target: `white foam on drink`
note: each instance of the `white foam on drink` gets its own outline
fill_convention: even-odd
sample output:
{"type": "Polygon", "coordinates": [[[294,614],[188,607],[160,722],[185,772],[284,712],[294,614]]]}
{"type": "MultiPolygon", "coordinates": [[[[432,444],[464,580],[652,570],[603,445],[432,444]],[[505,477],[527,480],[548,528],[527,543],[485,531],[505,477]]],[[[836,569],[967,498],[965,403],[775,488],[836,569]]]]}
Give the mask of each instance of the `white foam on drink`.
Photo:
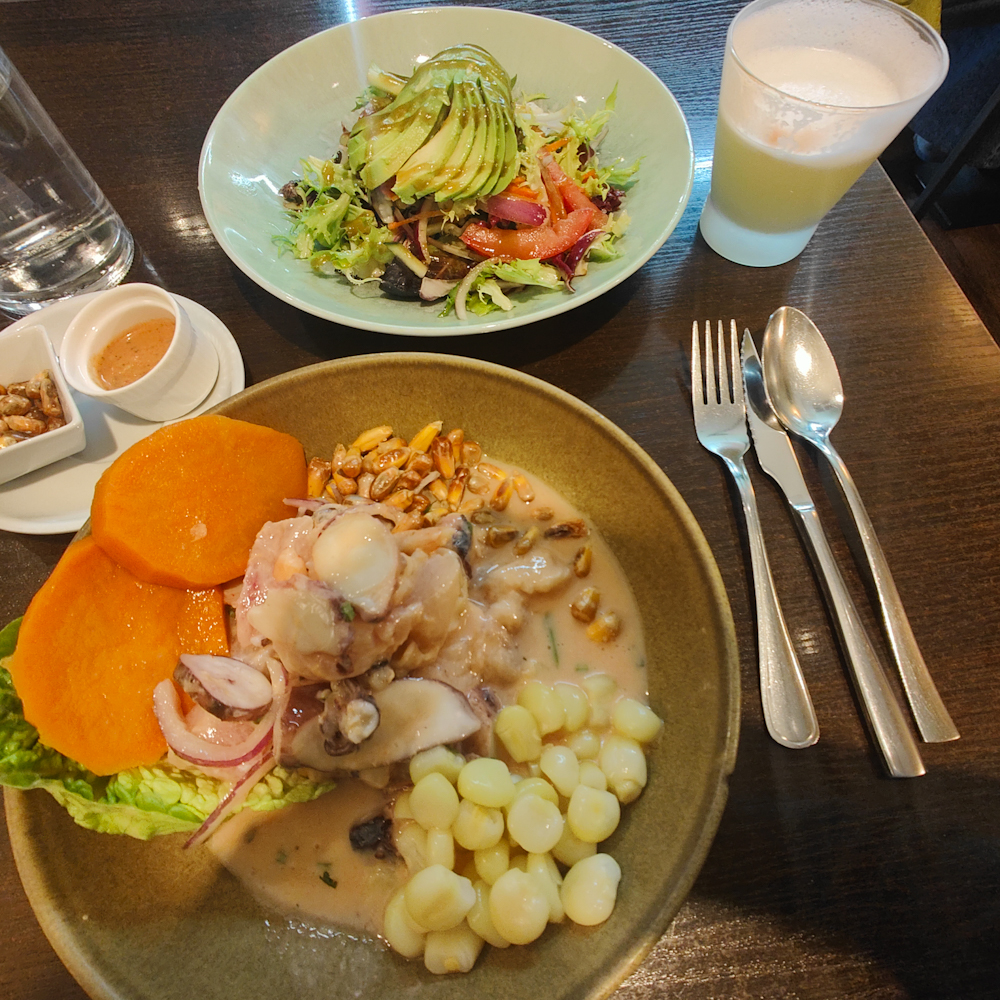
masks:
{"type": "Polygon", "coordinates": [[[761,81],[787,94],[810,102],[839,107],[878,107],[890,105],[900,100],[902,96],[893,80],[882,70],[867,60],[846,52],[803,46],[770,46],[744,55],[743,60],[747,69],[761,81]]]}

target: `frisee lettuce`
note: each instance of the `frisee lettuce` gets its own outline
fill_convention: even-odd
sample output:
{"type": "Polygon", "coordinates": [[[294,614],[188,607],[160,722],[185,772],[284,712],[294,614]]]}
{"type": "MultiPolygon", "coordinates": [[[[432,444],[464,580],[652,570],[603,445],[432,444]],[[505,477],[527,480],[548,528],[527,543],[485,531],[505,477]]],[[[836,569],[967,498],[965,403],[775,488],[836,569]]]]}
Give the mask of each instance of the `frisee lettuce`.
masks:
{"type": "MultiPolygon", "coordinates": [[[[39,742],[38,731],[26,720],[5,661],[14,653],[20,618],[0,630],[0,785],[22,790],[43,789],[53,796],[80,826],[103,833],[118,833],[145,840],[161,834],[194,832],[216,808],[230,786],[225,781],[163,762],[154,766],[133,768],[107,778],[96,776],[81,765],[39,742]]],[[[263,811],[279,809],[288,804],[310,801],[334,787],[334,783],[277,766],[252,789],[243,807],[263,811]]]]}

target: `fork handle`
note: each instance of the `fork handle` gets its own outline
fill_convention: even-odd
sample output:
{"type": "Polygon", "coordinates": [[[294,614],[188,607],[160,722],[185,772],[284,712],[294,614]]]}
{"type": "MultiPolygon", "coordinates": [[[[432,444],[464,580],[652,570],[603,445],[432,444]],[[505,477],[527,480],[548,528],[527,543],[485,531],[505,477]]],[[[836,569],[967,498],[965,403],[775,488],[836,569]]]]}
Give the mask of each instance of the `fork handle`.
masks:
{"type": "Polygon", "coordinates": [[[815,744],[819,737],[819,728],[813,705],[778,602],[767,556],[753,488],[743,460],[726,460],[740,494],[748,532],[756,608],[760,683],[764,718],[769,733],[776,742],[789,748],[802,748],[815,744]]]}
{"type": "Polygon", "coordinates": [[[884,672],[834,558],[815,508],[794,508],[799,516],[826,595],[829,602],[855,687],[870,728],[881,751],[890,775],[894,777],[915,777],[926,773],[917,745],[909,729],[901,708],[884,672]]]}
{"type": "Polygon", "coordinates": [[[922,738],[927,742],[945,742],[959,738],[959,733],[938,692],[918,646],[883,551],[857,488],[844,462],[830,442],[816,442],[832,466],[857,526],[879,602],[884,629],[894,656],[908,701],[922,738]]]}

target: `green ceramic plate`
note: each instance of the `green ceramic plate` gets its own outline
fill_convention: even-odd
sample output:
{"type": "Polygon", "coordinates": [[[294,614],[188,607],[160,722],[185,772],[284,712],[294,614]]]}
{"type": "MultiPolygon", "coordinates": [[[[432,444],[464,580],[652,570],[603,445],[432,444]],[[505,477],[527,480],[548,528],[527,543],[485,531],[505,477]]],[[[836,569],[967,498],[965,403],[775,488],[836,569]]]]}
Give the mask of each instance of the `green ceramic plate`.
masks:
{"type": "Polygon", "coordinates": [[[302,310],[351,327],[405,335],[460,335],[514,327],[575,309],[618,284],[644,264],[671,234],[687,203],[693,176],[692,146],[684,116],[670,92],[652,72],[621,49],[587,32],[549,19],[506,10],[440,7],[388,13],[337,26],[290,47],[253,73],[224,103],[207,135],[201,156],[199,186],[204,213],[217,240],[236,265],[264,289],[302,310]],[[357,297],[341,277],[323,278],[313,274],[307,263],[279,253],[272,238],[289,230],[277,191],[292,177],[301,176],[300,159],[307,155],[327,156],[338,147],[343,121],[351,114],[356,97],[366,88],[366,71],[371,61],[388,70],[409,74],[414,62],[461,42],[476,43],[490,50],[527,91],[545,93],[555,109],[578,97],[592,114],[618,84],[617,110],[601,153],[631,162],[643,156],[639,179],[625,205],[632,220],[619,261],[596,265],[576,283],[576,293],[544,292],[519,303],[511,312],[460,321],[454,315],[441,319],[441,303],[418,303],[357,297]]]}
{"type": "Polygon", "coordinates": [[[718,569],[693,517],[667,478],[639,447],[601,415],[566,393],[518,372],[480,361],[409,352],[332,361],[279,376],[225,401],[213,411],[279,428],[300,437],[307,454],[329,454],[338,441],[387,420],[408,436],[433,418],[464,429],[490,453],[544,477],[590,517],[627,571],[642,614],[647,647],[651,704],[667,722],[649,757],[650,781],[641,799],[626,809],[608,848],[624,869],[617,907],[608,922],[597,927],[552,926],[530,947],[486,950],[470,975],[438,977],[357,936],[300,923],[261,909],[206,850],[183,851],[183,835],[144,842],[78,829],[45,792],[6,793],[8,820],[18,869],[41,925],[69,970],[95,998],[119,1000],[347,1000],[404,995],[411,1000],[600,998],[635,967],[671,921],[702,864],[724,805],[738,733],[738,669],[733,623],[718,569]]]}

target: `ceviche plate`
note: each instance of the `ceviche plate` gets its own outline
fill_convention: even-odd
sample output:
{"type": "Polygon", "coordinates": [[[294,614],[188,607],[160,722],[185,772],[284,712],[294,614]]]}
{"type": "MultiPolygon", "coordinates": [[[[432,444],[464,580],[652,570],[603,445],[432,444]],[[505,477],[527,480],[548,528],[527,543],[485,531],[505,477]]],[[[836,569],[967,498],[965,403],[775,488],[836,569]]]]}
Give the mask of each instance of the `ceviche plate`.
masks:
{"type": "Polygon", "coordinates": [[[7,816],[15,858],[31,904],[60,958],[91,995],[102,1000],[171,1000],[196,996],[205,1000],[351,1000],[359,996],[407,995],[412,1000],[463,1000],[470,996],[524,1000],[604,997],[638,964],[672,920],[704,860],[724,806],[738,736],[738,663],[733,622],[720,575],[697,523],[666,476],[630,438],[589,406],[536,378],[484,362],[424,353],[396,353],[330,361],[273,378],[218,405],[214,412],[272,426],[298,436],[308,455],[330,455],[339,440],[386,421],[407,435],[435,418],[464,429],[491,456],[511,462],[548,482],[589,518],[627,571],[645,631],[650,704],[666,724],[649,751],[649,782],[641,797],[627,808],[607,847],[624,869],[616,908],[605,924],[587,928],[566,923],[551,927],[531,946],[485,950],[467,975],[435,976],[373,941],[262,908],[206,848],[183,850],[184,836],[165,836],[146,842],[80,829],[44,791],[5,791],[7,816]],[[580,476],[580,468],[615,468],[616,489],[606,491],[599,476],[580,476]]]}
{"type": "Polygon", "coordinates": [[[687,204],[693,176],[693,148],[683,113],[668,89],[648,68],[621,49],[585,31],[547,18],[506,10],[465,7],[442,7],[387,13],[338,26],[301,41],[264,64],[237,88],[219,111],[203,142],[198,185],[207,222],[224,251],[251,279],[278,298],[316,316],[355,328],[414,336],[460,335],[512,328],[566,312],[610,290],[641,267],[669,237],[687,204]],[[286,182],[301,175],[301,159],[309,155],[327,158],[337,150],[343,126],[367,84],[366,73],[372,61],[385,70],[409,75],[415,63],[459,43],[476,43],[491,52],[525,92],[546,94],[546,107],[556,110],[577,99],[585,116],[594,115],[617,86],[615,111],[600,151],[602,164],[620,156],[627,164],[641,158],[638,180],[624,201],[631,223],[619,245],[620,259],[591,265],[588,274],[574,282],[575,291],[538,289],[519,295],[513,310],[460,320],[452,313],[442,318],[442,301],[425,303],[358,296],[342,276],[323,277],[274,242],[291,229],[278,192],[286,182]]]}

